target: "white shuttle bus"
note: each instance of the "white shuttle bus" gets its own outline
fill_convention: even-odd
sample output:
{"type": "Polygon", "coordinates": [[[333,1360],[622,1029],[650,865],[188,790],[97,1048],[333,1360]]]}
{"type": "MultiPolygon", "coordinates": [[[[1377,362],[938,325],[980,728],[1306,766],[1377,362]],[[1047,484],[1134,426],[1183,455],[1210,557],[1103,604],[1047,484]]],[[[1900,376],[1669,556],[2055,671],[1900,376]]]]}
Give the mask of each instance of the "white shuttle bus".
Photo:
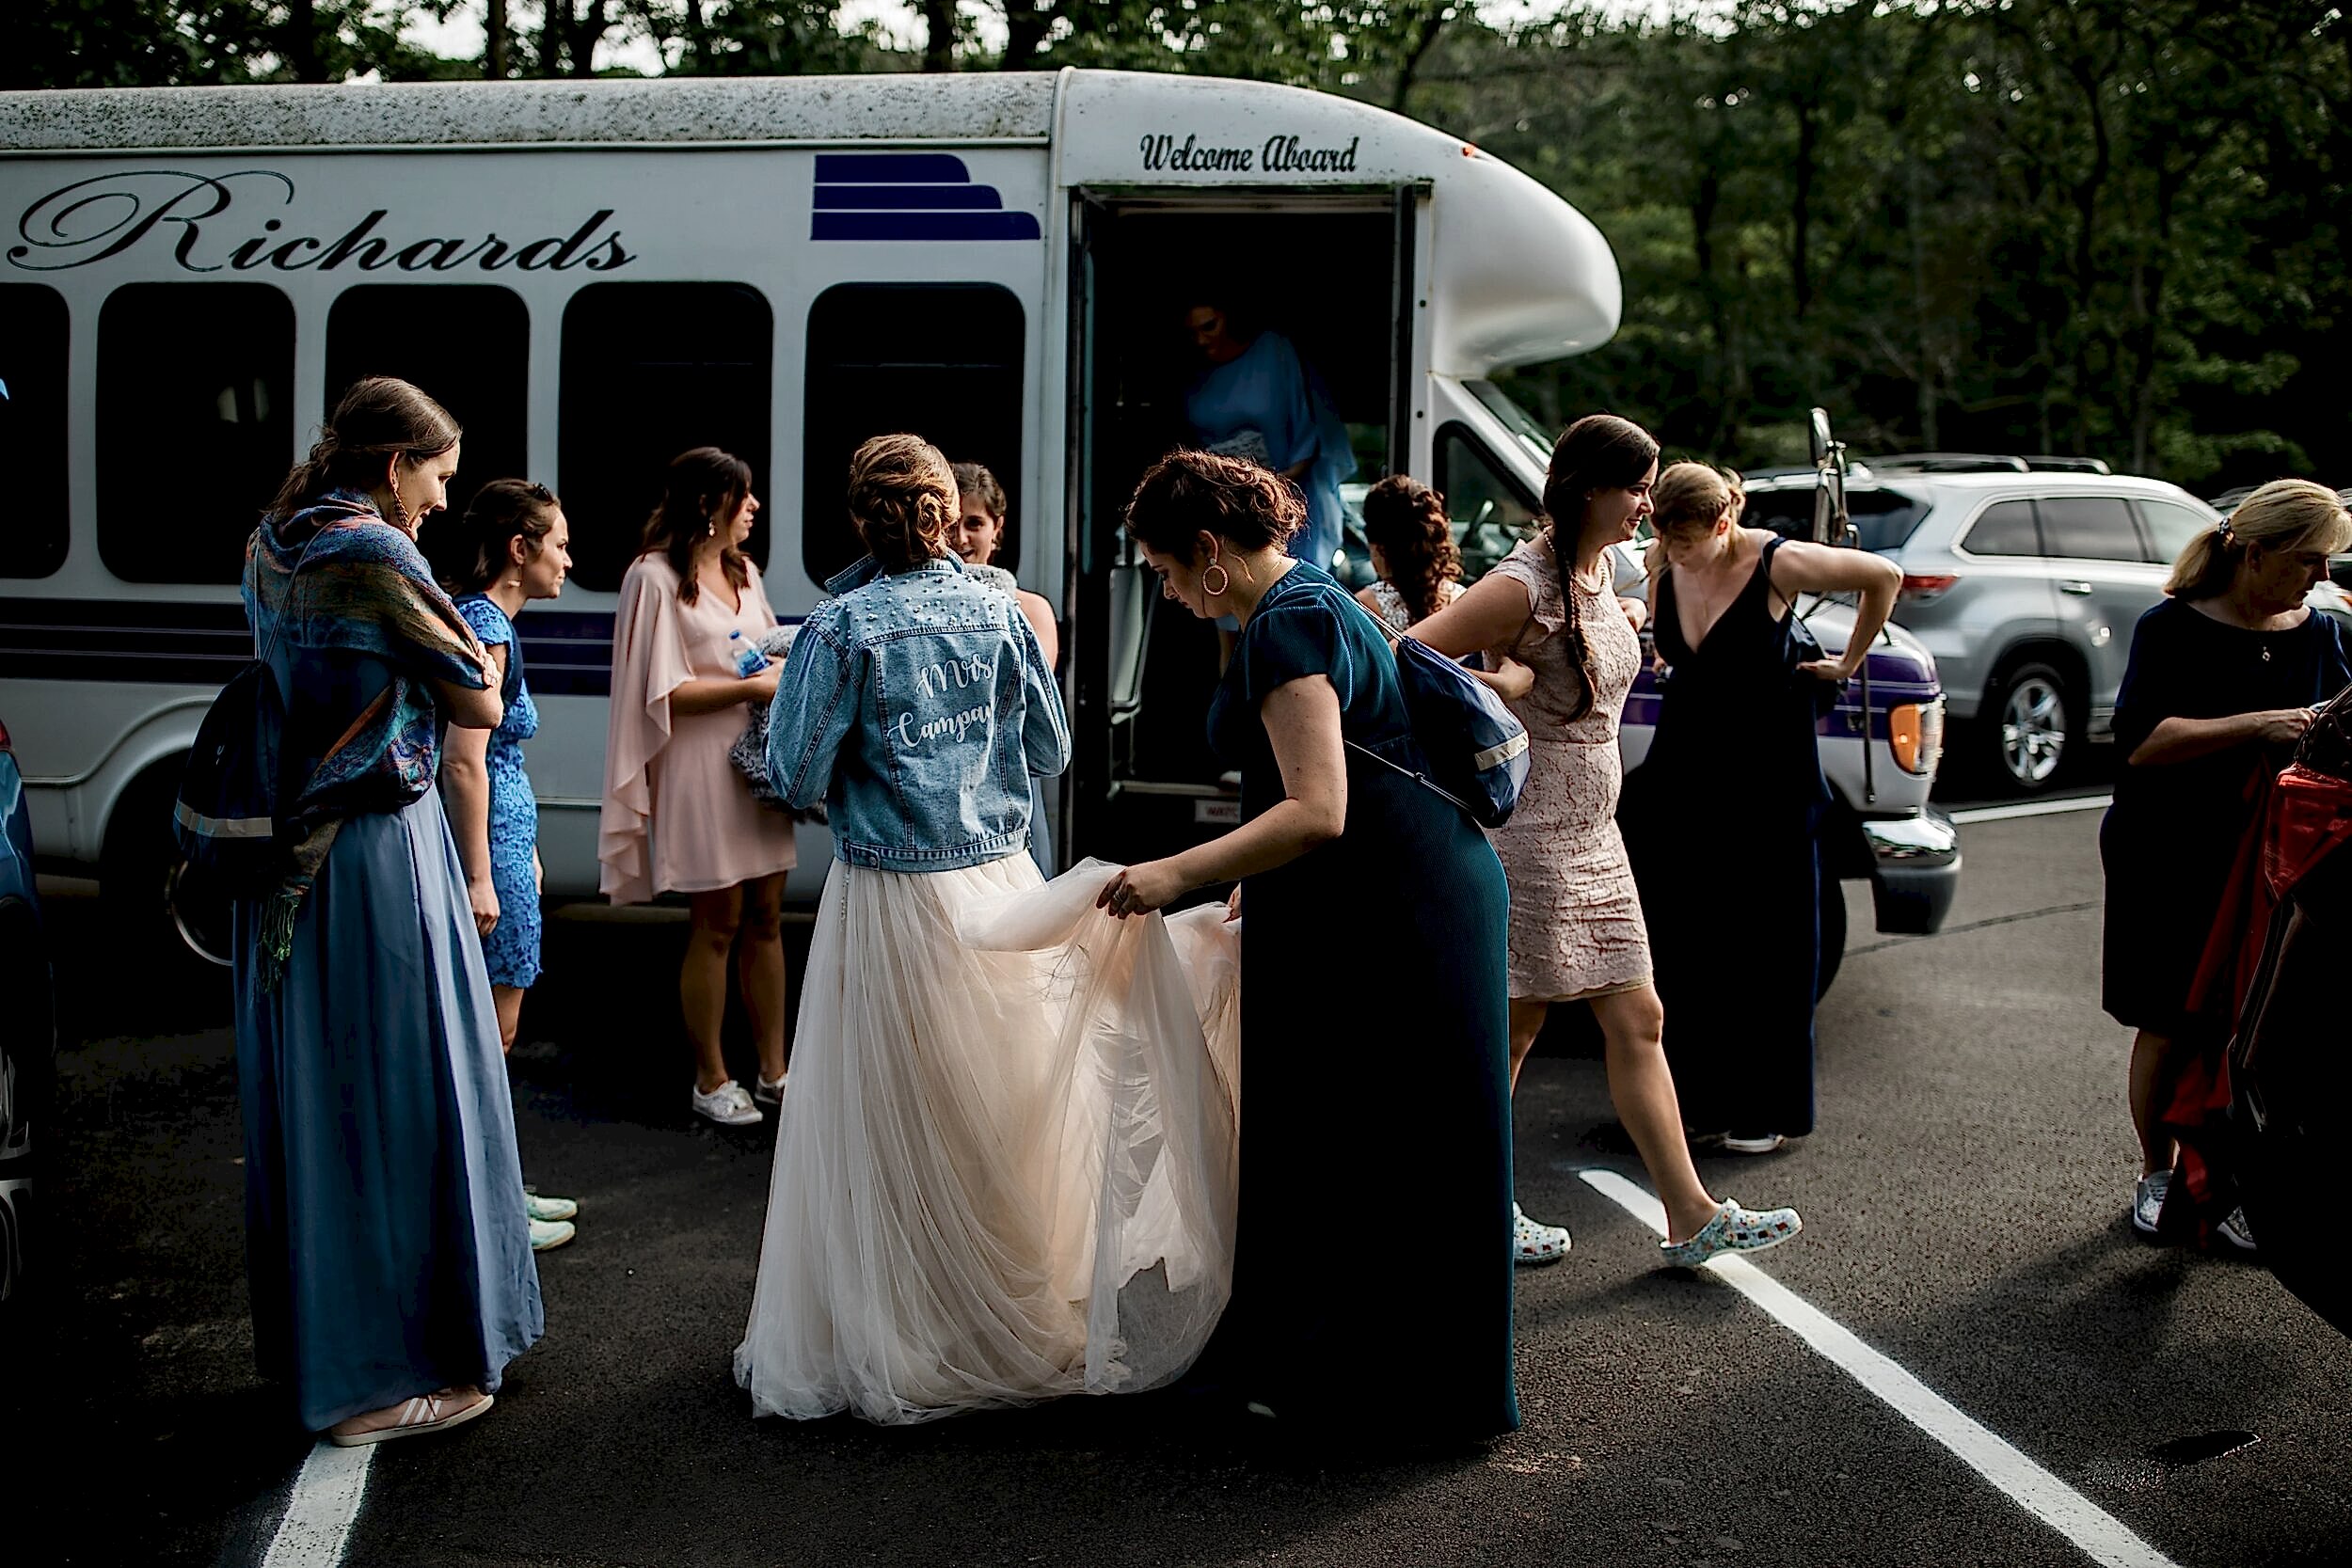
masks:
{"type": "MultiPolygon", "coordinates": [[[[1216,668],[1214,631],[1164,605],[1119,535],[1119,507],[1145,464],[1185,437],[1186,311],[1205,302],[1288,336],[1322,376],[1355,441],[1359,482],[1401,470],[1436,482],[1469,524],[1473,565],[1501,553],[1532,515],[1542,467],[1525,420],[1482,376],[1604,343],[1618,322],[1620,277],[1600,234],[1558,196],[1470,144],[1361,103],[1306,91],[1216,79],[1072,71],[1044,74],[78,91],[0,95],[0,469],[8,475],[0,545],[0,708],[26,773],[37,843],[50,863],[94,869],[133,911],[158,903],[169,860],[167,805],[199,715],[251,649],[237,594],[243,546],[259,513],[346,385],[367,373],[405,376],[446,404],[466,428],[455,507],[485,479],[519,474],[557,489],[573,525],[571,584],[518,621],[543,727],[530,749],[550,895],[594,895],[613,598],[671,456],[710,443],[747,458],[766,505],[750,545],[781,616],[803,616],[858,548],[842,502],[847,457],[864,436],[904,428],[995,470],[1012,499],[1006,563],[1060,616],[1077,758],[1049,810],[1058,852],[1127,854],[1233,819],[1200,723],[1216,668]]],[[[793,895],[813,899],[829,853],[808,829],[793,895]]]]}

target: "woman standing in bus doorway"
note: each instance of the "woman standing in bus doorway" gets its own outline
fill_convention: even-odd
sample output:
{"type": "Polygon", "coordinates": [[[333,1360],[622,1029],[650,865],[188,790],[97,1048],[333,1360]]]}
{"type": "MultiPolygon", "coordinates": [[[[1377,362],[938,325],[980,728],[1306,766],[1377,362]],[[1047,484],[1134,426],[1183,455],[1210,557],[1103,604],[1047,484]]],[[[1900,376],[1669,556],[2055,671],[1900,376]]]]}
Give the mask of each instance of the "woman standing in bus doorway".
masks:
{"type": "Polygon", "coordinates": [[[759,507],[748,464],[717,448],[687,451],[668,467],[663,497],[645,527],[644,549],[623,577],[613,631],[611,716],[598,845],[601,890],[616,904],[642,902],[667,891],[691,895],[691,929],[680,974],[681,1009],[695,1058],[692,1111],[722,1126],[757,1125],[766,1115],[725,1068],[721,1042],[731,950],[758,1053],[757,1101],[780,1103],[785,1085],[787,976],[779,921],[786,873],[797,863],[791,820],[758,804],[728,753],[745,723],[744,704],[772,699],[780,667],[771,662],[747,675],[744,653],[777,625],[755,565],[741,550],[759,507]]]}
{"type": "Polygon", "coordinates": [[[1130,501],[1126,525],[1168,597],[1203,618],[1235,614],[1241,637],[1208,713],[1209,741],[1222,761],[1240,769],[1243,826],[1174,857],[1128,867],[1102,889],[1101,902],[1121,916],[1161,909],[1196,887],[1239,879],[1248,1112],[1233,1301],[1210,1354],[1242,1397],[1284,1421],[1343,1438],[1413,1442],[1480,1440],[1519,1425],[1512,1356],[1510,1139],[1503,987],[1507,894],[1495,854],[1469,816],[1413,777],[1423,770],[1388,640],[1327,573],[1285,552],[1306,512],[1295,490],[1255,463],[1179,451],[1148,470],[1130,501]],[[1384,1276],[1370,1291],[1334,1291],[1330,1260],[1376,1238],[1384,1276]],[[1344,1170],[1353,1225],[1331,1224],[1332,1181],[1344,1170]],[[1412,957],[1409,966],[1366,970],[1372,951],[1412,957]],[[1345,1068],[1301,1045],[1333,1040],[1345,1068]],[[1412,1150],[1412,1159],[1358,1157],[1362,1148],[1412,1150]]]}
{"type": "MultiPolygon", "coordinates": [[[[1618,721],[1641,659],[1637,636],[1615,600],[1609,548],[1632,538],[1650,509],[1659,446],[1641,427],[1611,415],[1591,415],[1569,426],[1554,446],[1542,499],[1549,523],[1446,609],[1415,626],[1414,638],[1454,657],[1485,649],[1492,662],[1507,656],[1534,668],[1534,690],[1512,705],[1529,730],[1533,767],[1512,819],[1492,836],[1510,885],[1509,996],[1511,1080],[1514,1084],[1553,1004],[1585,1003],[1601,1025],[1611,1098],[1664,1204],[1670,1228],[1662,1247],[1667,1262],[1692,1267],[1722,1251],[1764,1249],[1794,1237],[1802,1225],[1794,1210],[1753,1211],[1708,1195],[1691,1162],[1673,1080],[1661,1043],[1662,1018],[1639,898],[1613,815],[1620,787],[1618,721]]],[[[1512,1256],[1522,1263],[1550,1262],[1569,1250],[1566,1231],[1517,1215],[1512,1256]]]]}
{"type": "Polygon", "coordinates": [[[1357,471],[1347,428],[1337,413],[1325,384],[1285,335],[1269,329],[1244,331],[1224,301],[1204,299],[1188,309],[1185,325],[1201,366],[1184,395],[1185,414],[1200,447],[1263,464],[1297,486],[1305,501],[1306,520],[1286,546],[1291,555],[1328,572],[1339,548],[1346,512],[1338,487],[1357,471]]]}
{"type": "Polygon", "coordinates": [[[1866,551],[1782,539],[1768,530],[1740,526],[1744,499],[1736,479],[1700,463],[1677,463],[1661,476],[1653,495],[1655,532],[1647,556],[1657,654],[1669,670],[1649,755],[1628,783],[1623,822],[1654,950],[1666,1022],[1664,1042],[1686,1122],[1733,1154],[1763,1154],[1812,1131],[1815,1117],[1815,1005],[1819,973],[1819,824],[1831,798],[1817,755],[1817,700],[1856,673],[1895,605],[1901,573],[1891,562],[1866,551]],[[1798,663],[1792,641],[1796,593],[1858,594],[1855,626],[1842,657],[1798,663]],[[1737,831],[1724,832],[1724,812],[1735,801],[1737,831]]]}
{"type": "Polygon", "coordinates": [[[343,1447],[444,1430],[485,1412],[507,1364],[541,1336],[543,1320],[494,1009],[462,872],[433,780],[441,726],[487,732],[502,719],[495,673],[479,641],[433,578],[412,537],[421,518],[441,508],[459,457],[459,427],[436,403],[406,382],[374,377],[349,389],[307,461],[294,467],[249,544],[242,593],[284,703],[280,777],[307,781],[280,813],[294,838],[289,872],[273,896],[237,903],[234,975],[256,1356],[264,1372],[290,1382],[301,1423],[343,1447]]]}
{"type": "MultiPolygon", "coordinates": [[[[512,1054],[525,992],[540,974],[542,867],[537,848],[537,803],[522,757],[522,743],[537,734],[537,712],[525,679],[521,647],[512,621],[529,601],[558,597],[569,569],[568,525],[556,498],[545,486],[512,478],[483,484],[457,523],[435,531],[439,579],[489,654],[505,713],[494,732],[453,728],[447,736],[439,779],[490,980],[502,1051],[512,1054]]],[[[532,1249],[548,1252],[573,1240],[578,1205],[570,1199],[526,1192],[532,1249]]]]}
{"type": "Polygon", "coordinates": [[[955,515],[956,482],[939,452],[913,436],[869,439],[851,460],[849,507],[870,555],[826,585],[834,596],[808,619],[787,658],[770,720],[768,765],[778,794],[796,808],[824,798],[835,855],[817,920],[798,1029],[795,1088],[783,1112],[755,1301],[734,1366],[756,1413],[809,1419],[843,1410],[894,1425],[1080,1392],[1141,1388],[1178,1375],[1216,1322],[1230,1278],[1233,1117],[1173,949],[1161,930],[1117,927],[1091,909],[1091,886],[1045,888],[1023,850],[1030,830],[1025,777],[1066,767],[1070,745],[1060,699],[1035,636],[1010,599],[961,571],[943,542],[955,515]]]}
{"type": "MultiPolygon", "coordinates": [[[[1041,595],[1021,588],[1011,571],[992,563],[1003,542],[1008,508],[1007,493],[989,468],[975,463],[956,463],[951,466],[958,488],[958,515],[951,521],[946,538],[953,553],[963,562],[965,571],[1013,598],[1037,637],[1049,673],[1058,666],[1058,629],[1051,606],[1041,595]]],[[[1045,826],[1048,822],[1042,780],[1030,778],[1031,857],[1047,878],[1055,873],[1055,848],[1045,826]]]]}

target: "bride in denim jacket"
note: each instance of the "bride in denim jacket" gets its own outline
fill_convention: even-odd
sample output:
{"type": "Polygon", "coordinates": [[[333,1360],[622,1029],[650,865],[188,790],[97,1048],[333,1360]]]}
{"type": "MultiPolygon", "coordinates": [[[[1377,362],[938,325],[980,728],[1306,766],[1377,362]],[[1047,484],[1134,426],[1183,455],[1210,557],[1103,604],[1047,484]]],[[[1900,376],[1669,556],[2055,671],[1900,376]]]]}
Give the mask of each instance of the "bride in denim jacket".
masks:
{"type": "Polygon", "coordinates": [[[1212,1056],[1176,946],[1193,928],[1115,922],[1091,908],[1106,868],[1084,868],[1047,887],[1030,858],[1031,777],[1058,775],[1071,756],[1062,701],[1034,632],[1012,598],[969,576],[946,543],[959,491],[943,455],[915,436],[869,439],[852,458],[848,502],[870,556],[826,584],[834,597],[806,621],[786,659],[770,716],[768,767],[777,792],[795,809],[824,800],[835,851],[811,942],[754,1305],[734,1367],[757,1413],[813,1418],[846,1410],[890,1424],[1086,1391],[1135,1390],[1170,1381],[1204,1341],[1230,1290],[1235,1114],[1230,1070],[1212,1056]]]}

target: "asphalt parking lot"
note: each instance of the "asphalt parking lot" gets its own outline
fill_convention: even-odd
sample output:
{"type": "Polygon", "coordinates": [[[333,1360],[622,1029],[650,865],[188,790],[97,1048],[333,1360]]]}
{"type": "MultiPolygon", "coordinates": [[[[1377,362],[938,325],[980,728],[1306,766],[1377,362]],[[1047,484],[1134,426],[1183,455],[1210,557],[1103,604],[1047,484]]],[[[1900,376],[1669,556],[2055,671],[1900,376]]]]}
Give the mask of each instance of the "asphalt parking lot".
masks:
{"type": "MultiPolygon", "coordinates": [[[[1526,1430],[1486,1449],[1366,1463],[1286,1443],[1278,1428],[1234,1427],[1175,1394],[1092,1401],[900,1431],[753,1421],[727,1368],[747,1308],[769,1167],[768,1140],[691,1124],[665,996],[676,930],[660,923],[559,920],[514,1070],[527,1174],[583,1202],[579,1242],[541,1259],[549,1335],[514,1368],[495,1412],[459,1435],[379,1449],[351,1492],[346,1561],[371,1564],[1290,1563],[2337,1563],[2352,1558],[2352,1360],[2344,1341],[2252,1266],[2146,1246],[2123,1220],[2135,1150],[2122,1104],[2125,1034],[2098,1011],[2095,810],[1971,822],[1961,901],[1937,937],[1880,937],[1854,889],[1846,967],[1822,1009],[1820,1131],[1777,1156],[1702,1162],[1717,1191],[1802,1207],[1808,1231],[1738,1279],[1660,1271],[1649,1231],[1609,1194],[1641,1174],[1610,1114],[1598,1062],[1570,1046],[1531,1064],[1518,1108],[1520,1195],[1529,1212],[1575,1230],[1567,1261],[1519,1275],[1518,1357],[1526,1430]]],[[[8,1453],[0,1530],[11,1561],[210,1564],[303,1561],[304,1522],[348,1475],[301,1476],[310,1447],[252,1371],[243,1275],[235,1081],[223,987],[159,987],[103,973],[94,902],[55,899],[69,946],[62,1148],[46,1199],[54,1276],[38,1317],[11,1325],[0,1421],[8,1453]]],[[[1299,1216],[1301,1246],[1340,1216],[1367,1240],[1328,1265],[1328,1290],[1372,1296],[1384,1288],[1378,1216],[1349,1209],[1350,1167],[1412,1151],[1363,1147],[1332,1129],[1327,1209],[1299,1216]]]]}

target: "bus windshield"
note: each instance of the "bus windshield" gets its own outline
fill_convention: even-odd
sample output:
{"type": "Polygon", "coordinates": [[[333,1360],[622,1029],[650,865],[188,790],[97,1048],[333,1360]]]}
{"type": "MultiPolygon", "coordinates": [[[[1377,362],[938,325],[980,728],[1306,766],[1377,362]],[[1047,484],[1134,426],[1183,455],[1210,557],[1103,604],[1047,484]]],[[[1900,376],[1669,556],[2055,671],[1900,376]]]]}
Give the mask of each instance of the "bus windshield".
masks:
{"type": "Polygon", "coordinates": [[[1470,380],[1464,383],[1465,388],[1518,438],[1526,446],[1540,465],[1549,463],[1557,434],[1549,430],[1490,381],[1470,380]]]}

